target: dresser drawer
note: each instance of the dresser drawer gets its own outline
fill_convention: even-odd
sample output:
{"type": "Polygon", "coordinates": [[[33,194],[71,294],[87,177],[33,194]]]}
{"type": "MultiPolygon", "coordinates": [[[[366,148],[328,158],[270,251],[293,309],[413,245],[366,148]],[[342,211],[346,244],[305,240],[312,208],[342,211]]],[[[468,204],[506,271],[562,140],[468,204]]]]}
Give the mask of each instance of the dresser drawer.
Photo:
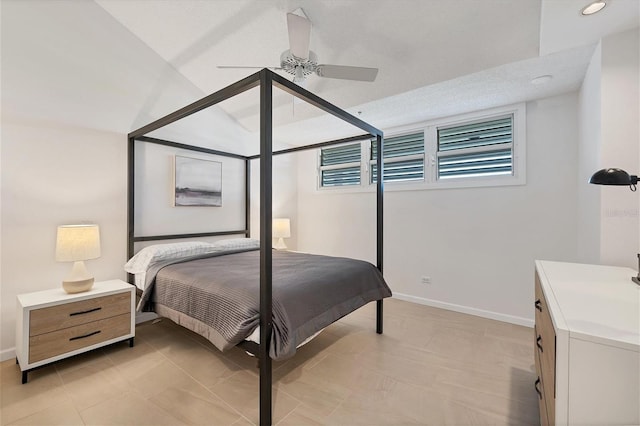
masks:
{"type": "Polygon", "coordinates": [[[542,379],[542,377],[538,375],[535,384],[536,389],[538,393],[539,399],[539,410],[540,422],[541,426],[548,426],[552,424],[549,421],[548,413],[546,405],[546,401],[542,379]]]}
{"type": "Polygon", "coordinates": [[[535,326],[534,329],[534,340],[535,354],[534,354],[537,377],[535,388],[539,397],[540,420],[542,425],[555,425],[555,407],[554,390],[552,385],[549,385],[549,382],[555,382],[554,369],[545,364],[541,356],[541,351],[537,348],[539,332],[535,326]]]}
{"type": "MultiPolygon", "coordinates": [[[[534,355],[536,372],[537,376],[534,386],[539,399],[539,410],[540,422],[541,426],[545,426],[549,425],[548,418],[543,381],[542,380],[542,371],[540,359],[538,350],[536,349],[534,355]]],[[[534,346],[537,336],[537,331],[534,326],[534,346]]]]}
{"type": "Polygon", "coordinates": [[[86,347],[122,336],[128,335],[131,331],[131,313],[128,312],[124,314],[79,325],[48,333],[38,335],[29,338],[29,363],[32,363],[86,347]]]}
{"type": "Polygon", "coordinates": [[[547,302],[541,288],[540,281],[536,274],[536,308],[535,313],[536,347],[540,356],[543,369],[543,374],[546,372],[544,379],[547,383],[548,388],[554,389],[555,385],[556,342],[556,336],[549,310],[547,302]]]}
{"type": "Polygon", "coordinates": [[[131,312],[131,292],[122,292],[120,293],[39,309],[30,311],[30,319],[29,336],[35,336],[103,319],[131,312]]]}

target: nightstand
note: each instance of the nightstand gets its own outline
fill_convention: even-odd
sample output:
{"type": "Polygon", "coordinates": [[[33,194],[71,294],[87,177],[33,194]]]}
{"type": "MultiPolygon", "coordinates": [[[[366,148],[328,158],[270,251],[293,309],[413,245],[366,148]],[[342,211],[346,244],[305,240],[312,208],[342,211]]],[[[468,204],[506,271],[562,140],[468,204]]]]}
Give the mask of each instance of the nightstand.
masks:
{"type": "Polygon", "coordinates": [[[132,348],[135,335],[135,287],[121,280],[96,282],[90,291],[68,295],[62,288],[18,295],[17,300],[16,341],[16,360],[22,372],[22,384],[27,383],[27,373],[33,369],[65,358],[128,339],[132,348]]]}

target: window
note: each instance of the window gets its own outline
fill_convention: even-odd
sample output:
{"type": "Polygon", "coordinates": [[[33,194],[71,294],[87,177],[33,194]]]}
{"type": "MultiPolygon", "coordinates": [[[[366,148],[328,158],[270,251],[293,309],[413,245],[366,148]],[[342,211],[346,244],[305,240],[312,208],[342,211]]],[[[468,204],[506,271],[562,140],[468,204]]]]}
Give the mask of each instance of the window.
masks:
{"type": "Polygon", "coordinates": [[[361,142],[351,144],[321,149],[320,160],[320,187],[336,187],[343,186],[360,185],[361,181],[361,142]]]}
{"type": "MultiPolygon", "coordinates": [[[[437,119],[390,129],[384,129],[384,172],[385,190],[413,190],[518,185],[526,184],[526,104],[517,104],[445,118],[437,119]]],[[[318,173],[319,188],[331,188],[355,192],[375,190],[378,173],[376,140],[367,139],[360,142],[328,147],[320,150],[318,173]]]]}
{"type": "Polygon", "coordinates": [[[513,175],[513,116],[509,115],[501,118],[449,127],[441,127],[437,129],[437,141],[438,145],[437,160],[437,179],[449,179],[469,177],[513,175]]]}
{"type": "MultiPolygon", "coordinates": [[[[424,133],[421,132],[384,139],[384,181],[388,182],[401,181],[424,180],[424,133]]],[[[370,183],[377,183],[377,141],[373,140],[371,144],[370,165],[371,163],[370,183]]]]}

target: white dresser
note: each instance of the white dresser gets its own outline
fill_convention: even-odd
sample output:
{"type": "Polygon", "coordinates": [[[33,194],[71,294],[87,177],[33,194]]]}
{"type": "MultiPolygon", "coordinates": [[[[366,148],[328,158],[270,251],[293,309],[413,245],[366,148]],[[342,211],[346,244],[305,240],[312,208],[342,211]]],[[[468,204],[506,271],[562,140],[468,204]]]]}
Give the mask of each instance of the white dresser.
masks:
{"type": "Polygon", "coordinates": [[[534,346],[538,378],[535,385],[540,397],[540,415],[542,424],[559,425],[640,425],[640,287],[630,279],[638,272],[628,268],[543,261],[536,261],[536,285],[534,346]]]}

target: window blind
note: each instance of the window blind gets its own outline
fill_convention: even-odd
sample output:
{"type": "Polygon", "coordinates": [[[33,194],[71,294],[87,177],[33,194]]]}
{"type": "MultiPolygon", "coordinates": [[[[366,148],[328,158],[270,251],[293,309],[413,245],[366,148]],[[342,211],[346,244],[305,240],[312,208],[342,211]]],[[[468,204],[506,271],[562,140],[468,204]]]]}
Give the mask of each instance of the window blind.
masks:
{"type": "MultiPolygon", "coordinates": [[[[384,139],[384,149],[383,153],[384,161],[384,178],[385,182],[399,181],[418,180],[424,179],[424,132],[417,133],[384,139]]],[[[377,141],[373,140],[371,144],[371,183],[377,182],[377,141]]]]}
{"type": "Polygon", "coordinates": [[[323,187],[329,187],[351,185],[359,185],[361,177],[361,143],[344,145],[322,149],[320,157],[320,185],[323,187]]]}
{"type": "Polygon", "coordinates": [[[359,143],[354,144],[344,145],[322,149],[321,154],[321,166],[327,166],[347,163],[356,162],[360,162],[361,158],[361,144],[359,143]]]}
{"type": "Polygon", "coordinates": [[[437,135],[438,145],[438,179],[485,176],[508,175],[513,174],[513,115],[491,120],[438,129],[437,135]]]}

